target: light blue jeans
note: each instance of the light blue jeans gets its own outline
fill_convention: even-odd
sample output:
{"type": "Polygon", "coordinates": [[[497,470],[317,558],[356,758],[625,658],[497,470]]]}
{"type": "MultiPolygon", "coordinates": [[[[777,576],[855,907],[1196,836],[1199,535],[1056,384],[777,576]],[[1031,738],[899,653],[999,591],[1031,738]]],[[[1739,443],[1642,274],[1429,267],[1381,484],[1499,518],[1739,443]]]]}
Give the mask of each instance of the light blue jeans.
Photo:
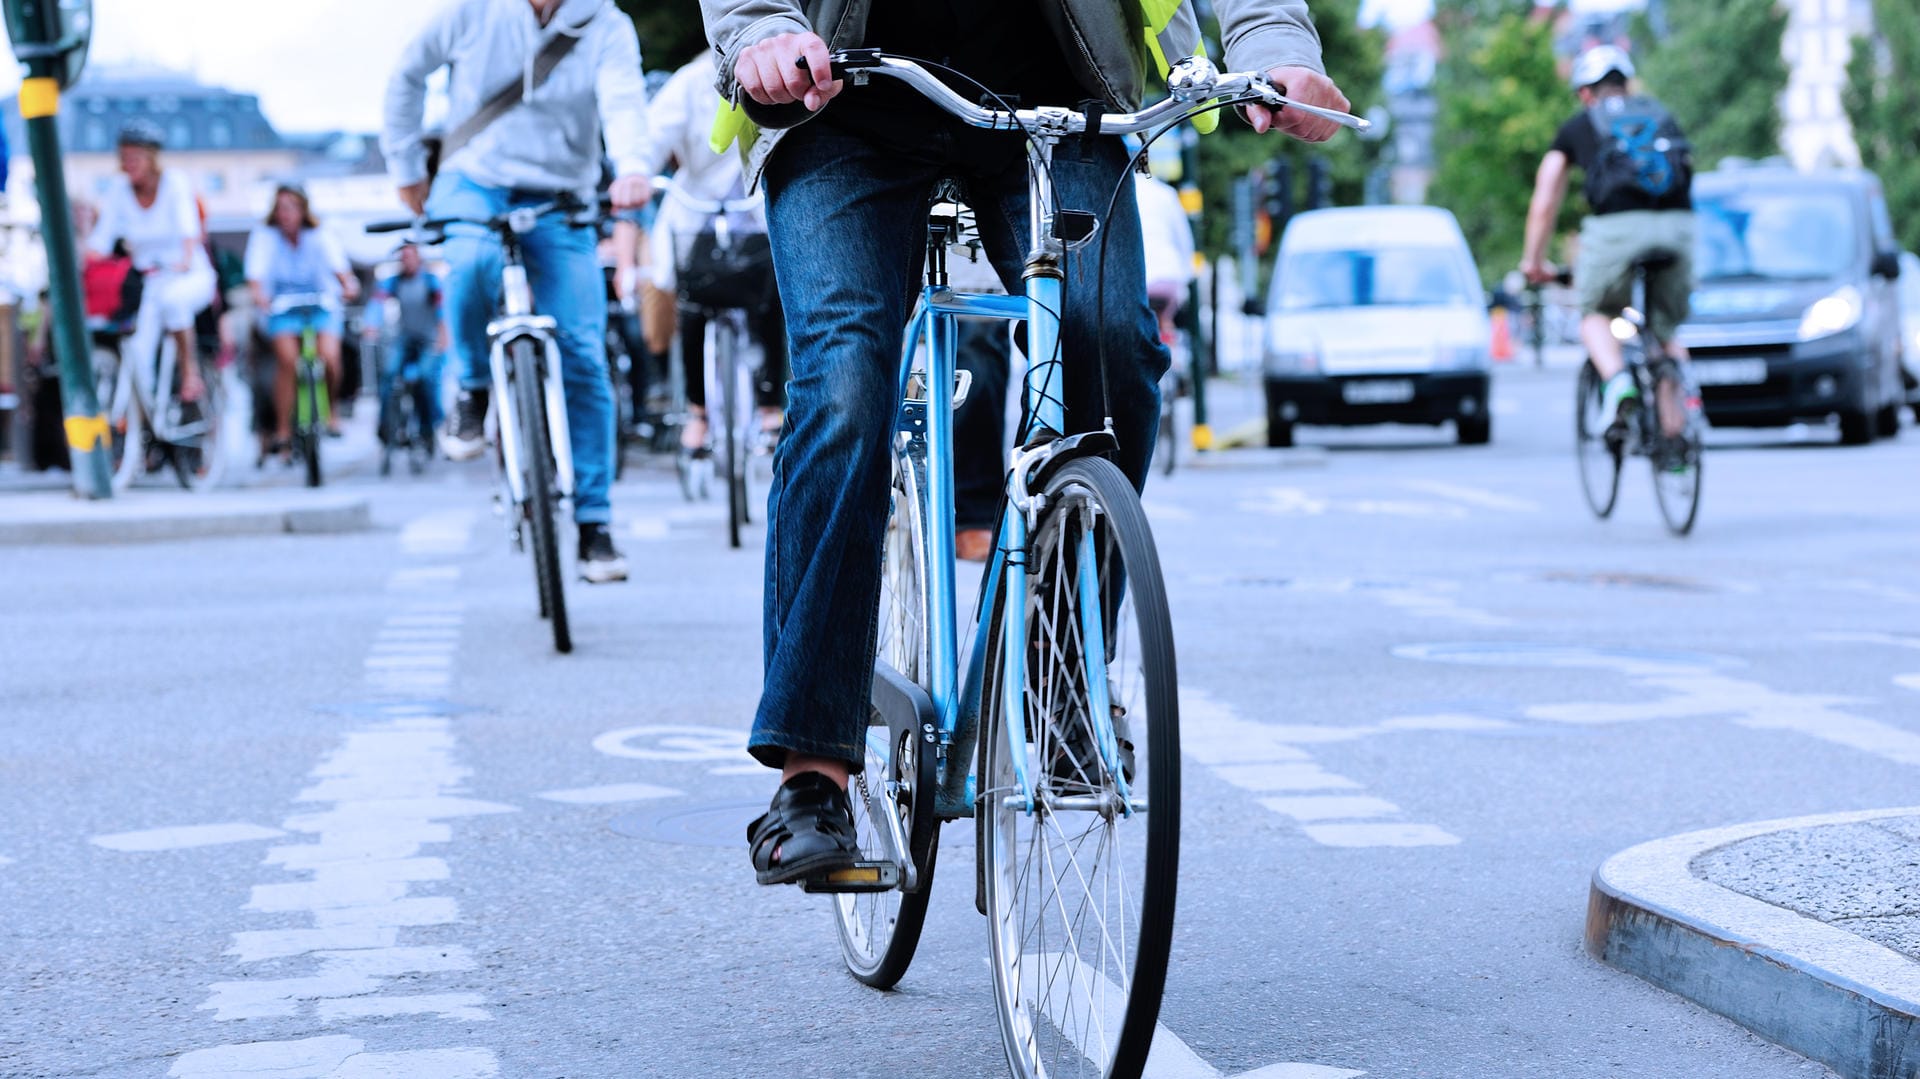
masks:
{"type": "MultiPolygon", "coordinates": [[[[594,228],[573,225],[565,215],[551,214],[520,240],[536,311],[556,319],[575,477],[574,516],[578,524],[611,522],[609,491],[614,464],[615,408],[605,352],[606,308],[594,228]]],[[[478,225],[449,225],[443,253],[449,264],[446,304],[451,354],[462,389],[487,389],[491,384],[486,326],[499,306],[503,253],[499,237],[478,225]]],[[[552,193],[521,192],[483,186],[457,174],[442,174],[435,182],[426,210],[429,217],[491,218],[515,206],[549,202],[552,193]]]]}

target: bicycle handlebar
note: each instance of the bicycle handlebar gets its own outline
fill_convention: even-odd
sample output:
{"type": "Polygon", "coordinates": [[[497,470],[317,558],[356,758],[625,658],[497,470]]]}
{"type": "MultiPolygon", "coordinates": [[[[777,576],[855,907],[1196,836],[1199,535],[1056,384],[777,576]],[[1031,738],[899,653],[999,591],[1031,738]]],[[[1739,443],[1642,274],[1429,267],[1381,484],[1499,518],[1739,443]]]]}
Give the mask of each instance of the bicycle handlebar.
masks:
{"type": "MultiPolygon", "coordinates": [[[[850,79],[857,85],[876,72],[906,83],[932,102],[970,126],[991,130],[1044,132],[1055,136],[1095,132],[1121,134],[1149,131],[1176,120],[1194,107],[1221,100],[1234,104],[1252,102],[1293,109],[1326,119],[1359,132],[1370,131],[1372,122],[1350,114],[1297,102],[1280,92],[1263,72],[1222,72],[1206,57],[1188,57],[1174,64],[1168,75],[1169,97],[1138,112],[1087,114],[1065,108],[994,110],[969,102],[917,62],[869,49],[841,50],[831,54],[831,75],[836,79],[850,79]]],[[[797,61],[798,68],[809,69],[804,56],[797,61]]]]}
{"type": "Polygon", "coordinates": [[[452,224],[472,224],[500,233],[521,233],[529,230],[534,222],[550,213],[559,212],[581,215],[592,209],[599,216],[610,212],[610,197],[604,193],[600,194],[593,205],[583,205],[577,197],[564,192],[545,202],[515,207],[489,218],[473,218],[454,216],[430,218],[424,216],[373,222],[363,225],[363,231],[369,234],[408,232],[413,240],[424,243],[437,242],[446,227],[452,224]]]}
{"type": "Polygon", "coordinates": [[[275,315],[310,309],[325,309],[328,297],[321,293],[289,293],[274,297],[270,300],[268,306],[270,314],[275,315]]]}

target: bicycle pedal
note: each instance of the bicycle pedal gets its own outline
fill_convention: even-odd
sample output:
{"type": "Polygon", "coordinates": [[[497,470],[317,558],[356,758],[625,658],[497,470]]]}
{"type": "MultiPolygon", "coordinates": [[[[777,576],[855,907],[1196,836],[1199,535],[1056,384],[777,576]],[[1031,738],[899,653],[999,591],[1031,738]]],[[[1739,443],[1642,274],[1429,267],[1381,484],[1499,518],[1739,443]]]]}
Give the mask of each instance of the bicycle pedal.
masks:
{"type": "Polygon", "coordinates": [[[900,866],[890,861],[860,861],[851,866],[801,881],[802,891],[811,894],[866,893],[890,891],[898,888],[900,881],[900,866]]]}

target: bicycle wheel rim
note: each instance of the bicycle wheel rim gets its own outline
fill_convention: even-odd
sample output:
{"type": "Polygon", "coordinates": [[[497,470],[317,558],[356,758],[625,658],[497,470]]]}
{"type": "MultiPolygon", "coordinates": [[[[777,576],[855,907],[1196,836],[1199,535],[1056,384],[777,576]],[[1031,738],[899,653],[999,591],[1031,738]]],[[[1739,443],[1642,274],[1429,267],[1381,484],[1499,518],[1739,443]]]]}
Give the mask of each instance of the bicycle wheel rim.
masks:
{"type": "MultiPolygon", "coordinates": [[[[925,506],[927,466],[924,443],[908,443],[893,455],[890,514],[883,540],[882,579],[875,661],[886,664],[923,689],[928,685],[925,506]]],[[[904,974],[916,950],[929,900],[936,844],[929,843],[924,859],[923,878],[916,892],[849,893],[835,896],[836,923],[848,972],[864,984],[889,989],[904,974]]],[[[913,747],[893,744],[892,731],[876,714],[868,730],[865,771],[850,785],[858,845],[866,858],[884,857],[891,848],[880,832],[886,811],[900,814],[901,834],[912,837],[915,824],[912,814],[916,782],[913,747]],[[897,784],[895,796],[887,797],[886,782],[897,784]]]]}
{"type": "Polygon", "coordinates": [[[1604,427],[1600,422],[1604,409],[1602,384],[1591,362],[1582,365],[1577,382],[1575,409],[1576,429],[1576,452],[1584,496],[1592,512],[1602,520],[1610,515],[1617,501],[1621,460],[1619,447],[1609,445],[1604,427]]]}
{"type": "Polygon", "coordinates": [[[110,456],[111,487],[116,491],[125,490],[139,471],[145,452],[143,446],[143,417],[137,393],[128,378],[122,378],[120,355],[114,350],[94,349],[94,359],[98,398],[103,413],[108,416],[109,426],[106,446],[110,456]]]}
{"type": "Polygon", "coordinates": [[[510,349],[510,376],[513,380],[521,447],[520,460],[527,498],[527,523],[532,533],[532,553],[537,586],[543,611],[549,620],[555,649],[562,654],[571,652],[571,639],[561,572],[553,484],[553,464],[549,442],[545,392],[536,355],[530,342],[518,341],[510,349]]]}
{"type": "Polygon", "coordinates": [[[1138,497],[1117,468],[1103,460],[1083,460],[1064,466],[1047,484],[1047,508],[1030,542],[1031,583],[1024,597],[1029,629],[1020,726],[1030,778],[1041,793],[1114,802],[1117,786],[1113,772],[1091,754],[1087,723],[1088,679],[1084,665],[1072,658],[1086,637],[1080,630],[1079,551],[1091,551],[1110,630],[1107,678],[1114,704],[1125,710],[1124,736],[1133,744],[1131,786],[1135,798],[1145,795],[1146,806],[1129,816],[1110,811],[1042,809],[1031,815],[1007,799],[1018,791],[1000,698],[1000,663],[989,668],[991,722],[985,727],[981,795],[990,950],[1004,1048],[1015,1076],[1134,1078],[1143,1070],[1159,1011],[1171,941],[1177,872],[1180,771],[1173,643],[1157,559],[1138,497]],[[1044,666],[1031,660],[1037,655],[1067,658],[1044,666]]]}

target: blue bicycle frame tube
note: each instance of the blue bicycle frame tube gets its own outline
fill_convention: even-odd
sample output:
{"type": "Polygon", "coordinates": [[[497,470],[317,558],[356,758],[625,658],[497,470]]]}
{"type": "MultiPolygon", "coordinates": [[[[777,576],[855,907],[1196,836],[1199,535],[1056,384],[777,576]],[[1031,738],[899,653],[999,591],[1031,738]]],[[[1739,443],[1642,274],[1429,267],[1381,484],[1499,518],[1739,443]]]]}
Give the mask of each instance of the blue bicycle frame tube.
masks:
{"type": "Polygon", "coordinates": [[[1093,521],[1084,521],[1077,547],[1077,598],[1082,634],[1082,657],[1089,694],[1089,721],[1096,734],[1098,750],[1110,774],[1115,778],[1125,814],[1131,815],[1133,807],[1127,778],[1120,766],[1118,746],[1112,723],[1110,686],[1107,677],[1103,595],[1096,564],[1097,552],[1093,521]]]}

